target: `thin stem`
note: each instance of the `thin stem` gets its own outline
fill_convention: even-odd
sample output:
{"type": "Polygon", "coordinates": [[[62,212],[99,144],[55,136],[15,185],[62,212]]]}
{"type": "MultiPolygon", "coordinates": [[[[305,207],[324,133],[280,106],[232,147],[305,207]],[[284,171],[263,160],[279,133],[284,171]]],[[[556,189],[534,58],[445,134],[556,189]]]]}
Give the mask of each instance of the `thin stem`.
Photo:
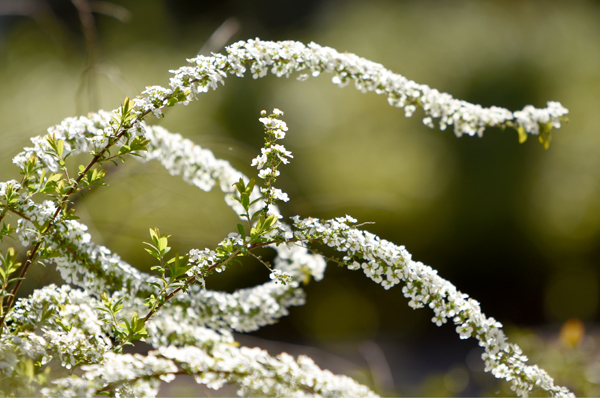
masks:
{"type": "Polygon", "coordinates": [[[271,271],[271,269],[268,264],[264,261],[263,262],[262,257],[258,256],[251,252],[248,253],[261,263],[268,269],[271,271]]]}

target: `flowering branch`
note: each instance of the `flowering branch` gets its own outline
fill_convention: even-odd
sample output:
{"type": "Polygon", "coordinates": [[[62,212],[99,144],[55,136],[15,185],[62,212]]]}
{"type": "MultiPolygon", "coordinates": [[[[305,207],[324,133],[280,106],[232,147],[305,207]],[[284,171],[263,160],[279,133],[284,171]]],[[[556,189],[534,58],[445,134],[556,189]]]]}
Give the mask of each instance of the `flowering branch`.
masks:
{"type": "MultiPolygon", "coordinates": [[[[42,227],[37,229],[40,236],[49,233],[57,221],[58,216],[62,211],[62,220],[68,220],[73,218],[73,213],[68,210],[68,201],[72,194],[80,190],[80,183],[86,181],[88,185],[101,184],[102,173],[89,173],[92,167],[104,159],[104,154],[127,133],[132,118],[129,100],[127,98],[120,109],[120,120],[115,119],[111,125],[113,132],[106,131],[106,144],[102,150],[96,154],[86,167],[80,167],[79,176],[73,181],[69,176],[64,162],[71,152],[64,153],[64,141],[58,139],[51,133],[46,138],[47,148],[44,153],[52,157],[65,174],[66,180],[60,179],[60,175],[54,174],[51,181],[57,184],[47,185],[43,188],[54,188],[59,198],[53,214],[46,220],[42,227]]],[[[41,247],[44,239],[36,239],[33,249],[29,251],[25,262],[21,270],[20,276],[16,280],[14,286],[8,296],[6,306],[2,303],[3,308],[0,320],[0,335],[4,325],[4,321],[29,268],[41,247]]],[[[6,204],[11,204],[9,199],[6,204]]],[[[33,162],[29,161],[28,166],[33,162]]]]}
{"type": "Polygon", "coordinates": [[[301,356],[295,361],[290,355],[283,353],[274,358],[265,351],[258,348],[238,348],[228,343],[215,343],[210,350],[190,346],[181,348],[175,347],[163,347],[156,351],[152,351],[146,356],[139,355],[107,353],[104,364],[83,366],[85,373],[79,378],[70,377],[56,380],[54,389],[42,389],[43,396],[55,396],[59,394],[66,394],[74,396],[91,397],[102,391],[113,391],[117,394],[127,394],[131,396],[156,396],[161,381],[170,382],[179,374],[191,374],[198,384],[204,384],[213,389],[218,389],[229,383],[239,383],[238,394],[242,396],[322,396],[377,397],[373,392],[346,376],[334,376],[330,372],[321,370],[309,357],[301,356]]]}
{"type": "Polygon", "coordinates": [[[397,246],[359,229],[355,220],[348,216],[327,221],[294,217],[291,226],[283,222],[276,203],[290,200],[287,194],[275,187],[279,167],[293,157],[278,140],[283,139],[288,129],[280,110],[260,114],[267,138],[260,154],[252,162],[265,184],[261,187],[212,153],[160,127],[144,124],[146,115],[163,116],[163,108],[186,103],[219,84],[230,74],[241,77],[249,69],[255,79],[270,72],[279,77],[299,72],[299,81],[325,72],[334,74],[333,83],[342,87],[353,81],[357,89],[386,95],[390,106],[404,107],[407,117],[422,107],[425,124],[433,128],[433,119],[439,119],[440,130],[452,124],[456,135],[481,135],[486,127],[516,128],[521,143],[532,133],[548,148],[551,128],[559,128],[568,111],[555,101],[542,110],[529,106],[515,113],[499,107],[485,108],[462,101],[391,72],[379,64],[312,43],[254,41],[238,42],[227,49],[227,55],[199,56],[189,60],[193,64],[174,71],[168,88],[153,86],[111,113],[101,111],[86,117],[64,119],[13,159],[25,177],[0,184],[0,221],[10,212],[20,217],[17,229],[3,224],[0,237],[16,235],[24,246],[33,244],[18,278],[11,277],[19,268],[14,248],[1,255],[2,299],[7,298],[0,314],[0,328],[8,326],[0,338],[0,374],[10,381],[28,373],[27,390],[33,383],[46,397],[64,394],[91,396],[102,391],[143,396],[155,394],[161,380],[168,382],[183,372],[194,375],[197,382],[216,388],[233,381],[240,386],[239,394],[374,396],[368,389],[347,378],[322,371],[307,358],[292,359],[286,353],[274,358],[257,349],[237,348],[229,331],[251,332],[288,314],[288,307],[305,303],[301,283],[324,277],[325,259],[307,247],[316,242],[328,245],[345,254],[341,262],[351,269],[362,269],[367,276],[387,289],[403,282],[402,290],[412,308],[430,307],[434,312],[433,322],[440,325],[452,319],[461,338],[475,337],[483,348],[487,371],[512,383],[515,392],[524,397],[536,386],[555,396],[573,396],[567,389],[556,386],[544,370],[528,365],[518,346],[507,343],[499,322],[482,314],[478,303],[438,276],[436,271],[412,259],[403,246],[397,246]],[[141,272],[104,247],[95,244],[68,206],[70,196],[86,187],[103,184],[104,170],[94,166],[134,155],[143,161],[159,160],[169,172],[206,191],[218,185],[225,194],[225,201],[244,222],[219,243],[216,249],[192,249],[185,255],[168,258],[168,237],[152,229],[148,252],[159,262],[152,268],[159,276],[141,272]],[[271,281],[229,294],[205,290],[205,279],[213,272],[223,272],[241,256],[255,257],[271,270],[271,281]],[[35,258],[55,263],[64,280],[85,290],[49,286],[15,302],[16,292],[35,258]],[[82,377],[54,378],[52,387],[46,369],[52,355],[59,357],[62,367],[82,369],[82,377]],[[80,166],[77,179],[70,178],[65,161],[69,155],[90,151],[92,158],[86,167],[80,166]],[[156,349],[146,356],[121,354],[124,346],[145,338],[156,349]],[[268,246],[278,253],[271,267],[252,251],[268,246]],[[49,196],[51,200],[33,201],[39,194],[49,196]]]}
{"type": "Polygon", "coordinates": [[[462,340],[474,336],[485,350],[482,356],[486,364],[486,371],[491,371],[497,378],[503,378],[512,383],[511,387],[519,396],[526,396],[535,386],[550,392],[554,396],[571,396],[570,392],[564,387],[555,386],[552,378],[544,371],[536,366],[526,365],[527,358],[518,346],[506,342],[507,338],[502,331],[502,325],[493,318],[488,318],[482,313],[478,302],[457,290],[455,286],[437,275],[437,271],[419,262],[415,262],[403,246],[397,246],[368,232],[352,228],[356,220],[349,216],[323,221],[311,218],[302,220],[297,216],[293,218],[295,239],[306,242],[319,242],[344,253],[343,263],[351,270],[362,269],[366,276],[386,289],[390,289],[401,281],[405,283],[402,292],[409,300],[408,305],[414,309],[428,306],[435,312],[432,321],[439,327],[450,319],[457,325],[456,330],[462,340]]]}

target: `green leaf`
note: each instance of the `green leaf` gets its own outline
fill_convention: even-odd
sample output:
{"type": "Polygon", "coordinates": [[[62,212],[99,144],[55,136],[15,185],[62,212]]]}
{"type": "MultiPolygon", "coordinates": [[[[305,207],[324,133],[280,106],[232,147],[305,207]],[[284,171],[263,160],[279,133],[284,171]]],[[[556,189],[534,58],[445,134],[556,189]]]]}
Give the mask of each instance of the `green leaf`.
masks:
{"type": "Polygon", "coordinates": [[[549,122],[545,124],[540,124],[540,132],[538,138],[539,142],[543,144],[544,148],[547,149],[549,148],[551,138],[552,122],[549,122]]]}
{"type": "Polygon", "coordinates": [[[240,202],[246,211],[248,211],[249,207],[249,196],[246,192],[242,192],[240,196],[240,202]]]}
{"type": "Polygon", "coordinates": [[[62,174],[60,173],[54,173],[50,175],[47,180],[47,183],[56,182],[60,181],[62,177],[62,174]]]}
{"type": "Polygon", "coordinates": [[[30,384],[33,380],[35,376],[34,371],[34,361],[29,358],[25,359],[22,359],[18,364],[15,370],[18,375],[23,377],[27,379],[27,384],[30,384]]]}
{"type": "Polygon", "coordinates": [[[170,249],[170,247],[168,247],[168,240],[166,236],[161,236],[158,240],[158,242],[157,246],[161,253],[166,254],[170,249]]]}
{"type": "Polygon", "coordinates": [[[240,178],[238,182],[233,184],[236,188],[240,194],[244,192],[245,192],[245,184],[242,178],[240,178]]]}
{"type": "Polygon", "coordinates": [[[188,264],[188,256],[183,256],[181,257],[176,253],[175,257],[168,261],[170,272],[170,281],[176,280],[180,276],[184,275],[191,267],[192,265],[188,264]]]}
{"type": "Polygon", "coordinates": [[[524,127],[523,126],[519,126],[517,129],[519,141],[519,143],[523,143],[527,140],[528,136],[528,135],[526,132],[524,127]]]}
{"type": "Polygon", "coordinates": [[[10,224],[7,224],[3,222],[3,226],[1,230],[0,231],[0,239],[1,241],[4,236],[8,236],[11,234],[16,231],[16,229],[10,227],[10,224]]]}
{"type": "Polygon", "coordinates": [[[160,254],[159,254],[157,249],[152,245],[146,242],[143,242],[146,244],[150,246],[156,250],[147,249],[149,248],[144,248],[145,252],[146,251],[155,258],[160,261],[160,254]]]}
{"type": "Polygon", "coordinates": [[[47,143],[49,144],[51,148],[53,153],[60,159],[62,159],[62,157],[64,149],[64,141],[62,140],[57,140],[54,134],[47,136],[46,139],[47,143]]]}
{"type": "Polygon", "coordinates": [[[263,210],[260,210],[256,212],[252,215],[251,220],[252,222],[255,218],[259,217],[262,217],[263,213],[264,214],[263,210]]]}
{"type": "Polygon", "coordinates": [[[237,224],[237,227],[238,231],[244,240],[245,240],[246,236],[244,228],[241,224],[237,224]]]}
{"type": "Polygon", "coordinates": [[[124,300],[122,298],[118,300],[112,305],[112,310],[115,314],[119,312],[123,307],[122,301],[124,300]]]}
{"type": "MultiPolygon", "coordinates": [[[[164,288],[166,282],[162,280],[157,281],[159,282],[149,282],[147,283],[151,286],[157,287],[155,288],[159,289],[159,290],[164,288]]],[[[164,274],[164,269],[163,272],[164,274]]]]}
{"type": "Polygon", "coordinates": [[[2,280],[8,284],[24,278],[13,278],[9,279],[10,275],[11,275],[17,271],[21,265],[21,263],[16,261],[17,253],[12,246],[6,250],[6,256],[3,256],[0,250],[0,260],[2,263],[2,268],[0,268],[0,271],[2,275],[2,280]]]}
{"type": "Polygon", "coordinates": [[[178,99],[174,97],[171,97],[167,102],[166,107],[171,107],[175,105],[178,101],[178,99]]]}
{"type": "Polygon", "coordinates": [[[118,155],[123,155],[128,153],[131,152],[131,148],[129,146],[125,145],[123,145],[119,150],[118,155]]]}
{"type": "Polygon", "coordinates": [[[150,297],[146,299],[146,303],[143,305],[145,305],[150,308],[154,307],[154,306],[156,302],[156,298],[154,294],[150,294],[152,295],[150,297]]]}
{"type": "Polygon", "coordinates": [[[136,136],[131,143],[129,147],[129,151],[131,155],[136,156],[141,156],[138,154],[133,152],[140,151],[147,151],[147,144],[151,141],[140,136],[136,136]]]}
{"type": "Polygon", "coordinates": [[[25,166],[22,170],[22,174],[28,176],[34,172],[36,170],[37,158],[35,155],[31,155],[28,160],[25,166]]]}
{"type": "Polygon", "coordinates": [[[128,322],[125,320],[128,333],[129,340],[139,340],[147,336],[148,334],[145,328],[145,323],[143,319],[139,319],[137,312],[134,312],[130,322],[128,322]]]}
{"type": "Polygon", "coordinates": [[[7,284],[10,284],[20,280],[25,280],[25,278],[23,277],[15,277],[17,278],[12,278],[7,281],[7,284]]]}
{"type": "Polygon", "coordinates": [[[123,104],[123,114],[129,114],[130,112],[130,99],[127,97],[126,97],[123,104]]]}
{"type": "Polygon", "coordinates": [[[62,158],[64,150],[64,140],[60,139],[62,140],[58,140],[57,147],[57,154],[62,158]]]}
{"type": "Polygon", "coordinates": [[[264,229],[265,231],[269,229],[274,225],[278,218],[276,215],[272,214],[265,220],[263,227],[263,231],[264,229]]]}
{"type": "Polygon", "coordinates": [[[250,201],[250,205],[252,205],[260,201],[261,200],[263,199],[260,197],[256,199],[251,202],[250,201]]]}
{"type": "Polygon", "coordinates": [[[49,303],[45,303],[43,307],[41,312],[40,323],[43,324],[47,323],[47,322],[55,316],[57,312],[55,308],[50,307],[49,303]]]}
{"type": "Polygon", "coordinates": [[[256,183],[256,180],[253,178],[251,178],[248,185],[247,186],[245,190],[245,192],[249,195],[251,194],[253,190],[256,183]]]}
{"type": "Polygon", "coordinates": [[[171,236],[160,235],[158,228],[154,229],[150,228],[150,234],[153,241],[154,245],[144,242],[144,243],[153,248],[160,257],[159,260],[167,253],[172,249],[168,245],[168,238],[171,236]]]}
{"type": "Polygon", "coordinates": [[[62,216],[64,220],[74,220],[79,219],[79,217],[75,215],[76,210],[74,208],[68,209],[66,203],[65,205],[62,212],[62,216]]]}
{"type": "Polygon", "coordinates": [[[120,124],[124,124],[131,119],[131,117],[130,112],[131,114],[130,99],[126,97],[121,107],[121,119],[119,123],[120,124]]]}
{"type": "Polygon", "coordinates": [[[155,242],[158,240],[159,236],[159,230],[157,229],[153,229],[151,228],[149,229],[152,240],[155,242]]]}
{"type": "Polygon", "coordinates": [[[217,247],[215,251],[216,251],[218,256],[221,258],[227,257],[229,253],[228,251],[221,247],[217,247]]]}
{"type": "Polygon", "coordinates": [[[85,181],[87,185],[93,185],[104,186],[106,185],[103,181],[104,176],[105,178],[106,172],[104,169],[99,169],[95,168],[93,169],[88,171],[85,178],[85,181]]]}

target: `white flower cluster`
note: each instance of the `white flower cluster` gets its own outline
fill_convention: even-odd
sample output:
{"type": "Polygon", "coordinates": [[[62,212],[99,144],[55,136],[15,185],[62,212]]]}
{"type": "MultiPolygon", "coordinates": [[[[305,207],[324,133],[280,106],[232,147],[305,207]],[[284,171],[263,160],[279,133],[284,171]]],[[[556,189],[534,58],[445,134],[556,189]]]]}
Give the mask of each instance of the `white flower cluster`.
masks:
{"type": "MultiPolygon", "coordinates": [[[[41,205],[35,203],[30,199],[22,196],[21,199],[15,207],[19,209],[21,215],[28,218],[22,218],[18,220],[17,234],[19,234],[19,238],[24,247],[34,242],[39,239],[51,242],[51,240],[41,235],[35,225],[43,225],[51,219],[56,210],[56,206],[54,202],[46,199],[41,205]]],[[[60,214],[56,219],[60,221],[60,214]]]]}
{"type": "Polygon", "coordinates": [[[457,326],[456,330],[462,339],[474,337],[485,350],[483,357],[486,363],[486,369],[499,378],[503,378],[512,383],[511,387],[519,396],[526,396],[535,387],[539,387],[558,397],[575,397],[566,388],[555,386],[552,378],[544,371],[536,366],[526,365],[527,357],[523,356],[519,346],[506,343],[506,337],[501,329],[502,325],[493,318],[488,318],[482,313],[478,302],[457,290],[450,282],[437,275],[437,271],[419,262],[415,262],[403,246],[397,246],[368,232],[353,228],[349,225],[357,222],[349,216],[323,221],[311,218],[302,219],[294,217],[295,239],[306,242],[318,241],[346,254],[343,259],[348,265],[349,269],[362,269],[369,278],[388,289],[401,281],[405,283],[402,292],[410,300],[408,305],[415,309],[427,306],[435,312],[432,321],[439,326],[451,318],[457,326]]]}
{"type": "MultiPolygon", "coordinates": [[[[283,115],[282,111],[275,108],[272,114],[266,117],[266,111],[261,111],[261,118],[258,120],[264,125],[266,137],[265,145],[261,150],[261,154],[252,160],[251,165],[256,166],[259,171],[258,176],[266,180],[265,185],[261,190],[267,204],[267,214],[276,216],[277,217],[272,230],[264,233],[264,237],[271,238],[281,231],[285,233],[288,229],[279,221],[282,217],[274,203],[280,200],[287,202],[289,199],[288,195],[280,189],[274,187],[275,180],[280,174],[278,167],[282,164],[289,164],[289,159],[293,158],[292,154],[282,145],[275,143],[279,140],[285,137],[285,133],[288,129],[287,124],[283,121],[277,118],[283,115]]],[[[293,279],[292,275],[279,269],[271,269],[270,278],[284,285],[298,286],[298,281],[293,279]]]]}
{"type": "MultiPolygon", "coordinates": [[[[43,327],[44,335],[47,341],[47,349],[57,353],[63,367],[70,369],[80,363],[99,363],[103,361],[103,357],[112,347],[112,343],[103,330],[104,323],[98,317],[97,311],[87,303],[69,304],[63,304],[59,308],[57,316],[60,321],[58,330],[43,327]]],[[[95,299],[88,301],[94,303],[95,299]]]]}
{"type": "Polygon", "coordinates": [[[116,354],[108,351],[104,356],[103,364],[80,366],[85,373],[80,377],[66,377],[53,381],[54,387],[41,389],[42,395],[48,397],[94,397],[106,387],[113,386],[116,396],[145,398],[152,398],[156,396],[162,381],[171,382],[179,368],[170,360],[153,355],[143,356],[139,354],[116,354]]]}
{"type": "Polygon", "coordinates": [[[70,369],[81,364],[98,363],[104,361],[104,356],[113,346],[103,328],[104,324],[100,319],[94,307],[97,302],[85,292],[72,289],[67,285],[58,288],[54,284],[35,291],[31,297],[19,300],[15,308],[7,318],[7,322],[17,334],[5,334],[0,337],[0,358],[4,358],[0,363],[0,371],[8,378],[15,369],[13,362],[11,366],[5,366],[14,361],[15,354],[20,353],[23,357],[39,360],[44,364],[48,363],[53,355],[57,355],[63,367],[70,369]],[[32,330],[36,330],[40,335],[33,334],[32,330]]]}
{"type": "Polygon", "coordinates": [[[285,133],[288,129],[287,124],[283,121],[276,118],[284,114],[281,110],[275,108],[270,116],[266,117],[266,110],[261,112],[262,117],[258,120],[264,125],[267,138],[267,144],[261,150],[261,154],[252,160],[251,166],[256,166],[259,171],[258,176],[263,179],[267,179],[267,187],[260,190],[267,199],[269,203],[269,213],[279,215],[279,211],[271,207],[273,200],[281,200],[285,202],[289,201],[288,195],[281,190],[272,186],[274,179],[280,175],[278,167],[281,163],[285,164],[289,164],[289,159],[293,158],[292,154],[282,145],[275,143],[276,141],[285,137],[285,133]]]}
{"type": "MultiPolygon", "coordinates": [[[[278,247],[278,255],[274,261],[276,268],[293,275],[299,280],[307,280],[313,277],[315,281],[319,281],[323,279],[326,266],[326,262],[322,256],[317,256],[308,252],[309,251],[299,246],[299,243],[281,244],[278,247]]],[[[291,239],[291,235],[286,238],[291,239]]]]}
{"type": "Polygon", "coordinates": [[[514,112],[514,116],[517,121],[518,125],[523,127],[527,132],[531,132],[534,136],[539,134],[540,125],[545,125],[549,123],[555,128],[560,128],[560,118],[568,113],[568,110],[563,107],[559,102],[548,102],[548,107],[543,109],[539,109],[529,105],[525,106],[523,110],[514,112]]]}
{"type": "Polygon", "coordinates": [[[167,106],[169,97],[173,94],[172,90],[158,86],[151,86],[146,88],[141,94],[142,95],[134,100],[134,110],[140,115],[151,112],[158,118],[163,117],[162,109],[167,106]]]}
{"type": "MultiPolygon", "coordinates": [[[[33,147],[27,147],[20,153],[13,158],[13,163],[23,169],[32,155],[38,158],[48,171],[56,172],[60,169],[56,157],[49,155],[52,151],[47,139],[52,136],[59,140],[64,140],[64,154],[70,153],[75,154],[89,152],[95,153],[111,138],[115,138],[116,130],[116,125],[111,116],[119,116],[121,110],[117,109],[111,113],[102,111],[85,116],[65,118],[59,125],[48,128],[47,135],[32,137],[33,147]]],[[[139,120],[135,120],[129,130],[130,136],[144,135],[144,127],[139,120]]]]}
{"type": "Polygon", "coordinates": [[[279,318],[288,315],[288,307],[303,305],[305,301],[305,296],[303,290],[294,288],[293,284],[285,285],[278,284],[273,280],[260,285],[238,290],[232,293],[227,293],[201,289],[192,286],[192,291],[188,294],[175,297],[172,306],[181,306],[187,309],[188,322],[216,329],[232,329],[239,332],[251,332],[269,324],[275,323],[279,318]]]}
{"type": "MultiPolygon", "coordinates": [[[[197,382],[216,390],[226,383],[237,383],[243,396],[265,395],[280,396],[345,396],[354,397],[375,396],[369,389],[344,376],[336,376],[320,369],[309,358],[300,357],[296,360],[284,353],[274,358],[261,349],[237,348],[231,335],[223,330],[219,333],[209,329],[189,327],[185,316],[175,317],[164,321],[162,316],[151,319],[147,325],[149,332],[154,332],[159,349],[146,355],[116,354],[106,349],[102,350],[88,342],[88,348],[95,348],[96,358],[85,357],[81,352],[85,340],[74,334],[63,332],[58,340],[55,336],[65,329],[86,330],[88,340],[105,339],[110,348],[110,342],[99,327],[98,319],[90,311],[91,307],[87,304],[98,305],[97,301],[84,292],[64,286],[60,288],[51,285],[37,291],[28,299],[21,300],[15,311],[10,316],[9,321],[23,329],[37,328],[43,323],[44,337],[22,332],[16,335],[6,334],[0,340],[0,371],[9,378],[15,368],[18,356],[26,356],[47,363],[50,358],[48,352],[64,353],[70,350],[75,352],[68,358],[62,356],[63,366],[79,365],[84,373],[79,377],[68,376],[53,381],[53,387],[42,389],[43,396],[92,397],[108,387],[114,387],[117,394],[136,397],[154,397],[161,381],[170,382],[179,374],[185,373],[194,375],[197,382]]],[[[185,311],[178,307],[177,311],[181,316],[185,311]]]]}
{"type": "MultiPolygon", "coordinates": [[[[87,226],[75,220],[67,220],[55,224],[55,230],[53,234],[44,238],[47,248],[56,255],[50,260],[55,263],[63,279],[67,282],[86,289],[91,294],[99,295],[108,289],[123,290],[135,295],[140,290],[149,289],[147,283],[154,281],[154,277],[143,273],[123,260],[117,255],[104,246],[98,245],[91,241],[91,235],[87,232],[87,226]]],[[[27,236],[27,231],[32,231],[25,229],[19,236],[23,241],[27,236]]],[[[31,211],[36,209],[37,205],[30,208],[31,211]]]]}
{"type": "Polygon", "coordinates": [[[54,389],[47,388],[42,390],[43,396],[52,397],[59,395],[66,397],[92,397],[108,386],[116,387],[117,396],[154,397],[161,381],[170,382],[180,373],[192,374],[198,384],[203,384],[212,389],[219,389],[225,384],[234,383],[239,386],[238,395],[243,396],[327,397],[377,397],[368,388],[357,383],[347,376],[337,376],[328,371],[321,370],[309,357],[301,356],[296,360],[285,352],[273,358],[266,351],[256,348],[238,348],[231,344],[213,341],[209,349],[192,346],[179,347],[166,346],[150,352],[147,356],[126,354],[107,353],[103,364],[81,366],[84,373],[81,377],[68,377],[56,380],[54,389]]]}
{"type": "Polygon", "coordinates": [[[53,358],[45,352],[46,341],[43,337],[39,336],[32,332],[19,332],[15,334],[6,334],[0,338],[0,376],[3,378],[8,378],[12,376],[18,363],[24,358],[30,359],[35,361],[39,361],[44,366],[53,358]]]}
{"type": "Polygon", "coordinates": [[[285,164],[289,163],[288,158],[292,158],[291,152],[286,150],[284,146],[275,144],[270,147],[261,149],[262,154],[256,158],[253,159],[251,165],[256,167],[260,170],[259,177],[264,179],[268,177],[278,177],[281,173],[275,169],[271,169],[270,167],[264,168],[270,155],[276,157],[285,164]]]}
{"type": "MultiPolygon", "coordinates": [[[[348,53],[340,53],[334,49],[313,43],[307,45],[293,41],[271,42],[258,39],[238,42],[227,48],[228,55],[215,54],[211,57],[199,56],[188,61],[196,64],[196,68],[186,67],[173,71],[174,75],[170,83],[172,92],[177,89],[181,92],[192,88],[185,100],[192,100],[198,93],[205,92],[210,88],[216,89],[218,83],[224,84],[223,80],[229,73],[241,77],[246,71],[246,64],[250,65],[250,71],[254,78],[265,77],[269,70],[278,77],[284,76],[288,77],[295,72],[301,72],[298,80],[305,80],[310,75],[317,76],[324,72],[334,73],[333,83],[342,87],[353,81],[356,88],[363,92],[373,91],[387,96],[389,104],[396,107],[404,107],[406,116],[410,117],[419,106],[425,112],[424,125],[434,128],[433,119],[439,119],[439,128],[444,131],[448,125],[453,125],[456,136],[477,134],[481,136],[486,127],[523,127],[527,133],[539,135],[539,125],[550,123],[556,128],[560,127],[560,122],[569,111],[557,102],[548,102],[547,108],[537,109],[528,104],[523,110],[514,113],[504,108],[496,107],[487,108],[456,99],[448,94],[410,80],[386,69],[382,65],[348,53]]],[[[147,93],[138,101],[145,103],[160,104],[164,99],[165,91],[158,94],[147,93]]]]}
{"type": "Polygon", "coordinates": [[[199,326],[195,320],[198,316],[195,308],[181,305],[170,305],[160,312],[160,316],[150,318],[146,323],[146,329],[149,335],[146,339],[146,343],[150,344],[155,348],[171,345],[180,347],[183,346],[192,345],[204,348],[209,348],[215,342],[231,344],[236,344],[233,336],[229,330],[199,326]]]}
{"type": "Polygon", "coordinates": [[[238,395],[245,396],[313,397],[377,397],[367,388],[357,383],[349,377],[333,375],[330,371],[322,370],[309,358],[301,355],[296,361],[290,355],[283,353],[274,358],[265,351],[258,348],[237,347],[227,344],[215,344],[210,355],[201,349],[194,347],[177,348],[173,347],[164,347],[158,350],[163,356],[178,361],[184,369],[196,374],[195,378],[197,382],[212,388],[218,388],[229,382],[236,382],[239,386],[238,395]]]}
{"type": "Polygon", "coordinates": [[[15,180],[8,180],[10,181],[0,183],[0,197],[4,197],[7,193],[10,185],[15,192],[18,192],[20,188],[20,184],[15,180]]]}
{"type": "Polygon", "coordinates": [[[291,284],[292,285],[298,285],[298,282],[293,279],[292,276],[284,272],[279,269],[273,269],[270,274],[270,278],[278,283],[285,285],[291,284]]]}

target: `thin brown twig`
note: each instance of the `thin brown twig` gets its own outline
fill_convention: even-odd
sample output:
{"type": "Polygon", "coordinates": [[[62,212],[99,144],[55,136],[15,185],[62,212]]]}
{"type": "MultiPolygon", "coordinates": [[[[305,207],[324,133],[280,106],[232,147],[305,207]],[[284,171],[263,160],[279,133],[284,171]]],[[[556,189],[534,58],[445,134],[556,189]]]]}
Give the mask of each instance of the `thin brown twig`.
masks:
{"type": "Polygon", "coordinates": [[[271,269],[268,264],[263,260],[261,256],[258,256],[253,253],[249,251],[248,253],[255,258],[261,263],[268,269],[271,270],[271,269]]]}

